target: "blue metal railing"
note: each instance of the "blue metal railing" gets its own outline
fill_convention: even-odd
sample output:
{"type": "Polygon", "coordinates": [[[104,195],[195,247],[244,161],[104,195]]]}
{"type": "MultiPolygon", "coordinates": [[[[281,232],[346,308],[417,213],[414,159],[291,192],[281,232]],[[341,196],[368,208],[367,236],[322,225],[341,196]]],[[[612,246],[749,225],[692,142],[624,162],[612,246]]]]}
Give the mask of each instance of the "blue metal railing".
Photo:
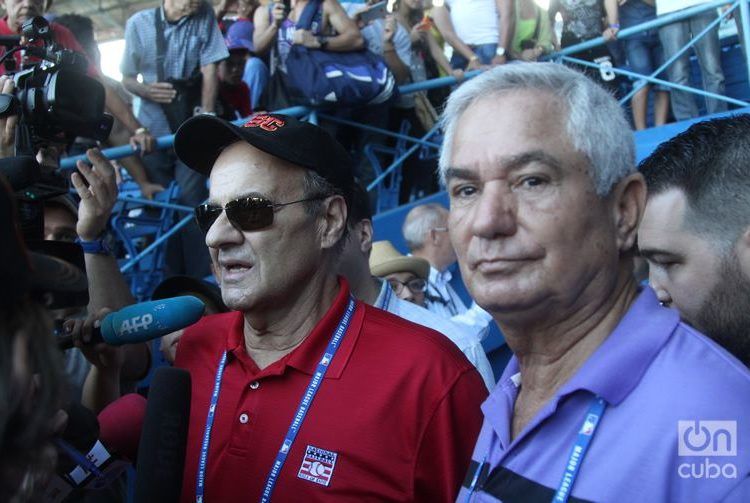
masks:
{"type": "MultiPolygon", "coordinates": [[[[739,10],[741,15],[743,41],[746,48],[745,56],[750,82],[750,0],[716,0],[661,16],[653,20],[622,30],[618,34],[619,40],[645,31],[688,19],[696,15],[731,4],[728,9],[719,16],[677,53],[673,55],[650,75],[642,75],[622,68],[608,67],[608,71],[638,80],[632,91],[621,100],[621,104],[626,102],[646,83],[652,83],[745,107],[750,105],[744,101],[694,88],[673,83],[656,77],[694,45],[701,37],[705,36],[724,19],[739,10]]],[[[418,138],[332,116],[318,110],[303,106],[296,106],[275,111],[284,114],[305,118],[314,124],[321,118],[414,143],[411,147],[398,157],[374,180],[366,188],[370,192],[383,180],[421,147],[439,148],[439,144],[430,140],[439,130],[438,123],[423,137],[418,138]]],[[[606,43],[603,37],[597,37],[545,56],[543,59],[560,62],[565,61],[592,68],[600,68],[598,64],[572,57],[571,55],[606,43]]],[[[131,258],[122,268],[123,273],[128,271],[140,260],[163,244],[191,220],[192,215],[187,215],[163,236],[154,242],[136,256],[131,258]]],[[[399,86],[400,94],[409,94],[457,84],[457,78],[450,76],[399,86]]],[[[103,155],[112,160],[126,157],[139,153],[128,145],[103,150],[103,155]]],[[[185,206],[141,199],[127,198],[130,200],[157,207],[171,207],[181,212],[192,213],[192,208],[185,206]]],[[[156,149],[172,148],[174,141],[174,134],[157,138],[156,149]]],[[[84,155],[62,159],[61,169],[74,169],[77,160],[86,160],[84,155]]],[[[465,80],[480,74],[481,70],[466,73],[465,80]]],[[[245,118],[234,122],[241,125],[245,118]]]]}

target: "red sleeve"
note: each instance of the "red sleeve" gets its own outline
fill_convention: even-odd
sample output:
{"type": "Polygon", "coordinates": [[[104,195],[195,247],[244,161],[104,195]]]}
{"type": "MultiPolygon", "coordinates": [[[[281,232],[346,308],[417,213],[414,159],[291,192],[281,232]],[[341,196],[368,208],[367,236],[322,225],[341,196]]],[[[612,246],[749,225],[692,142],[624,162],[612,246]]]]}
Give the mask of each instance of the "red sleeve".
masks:
{"type": "Polygon", "coordinates": [[[102,76],[100,70],[94,65],[84,49],[70,30],[60,24],[52,23],[51,26],[54,33],[54,38],[57,43],[65,49],[71,50],[79,53],[85,56],[88,62],[87,75],[91,77],[99,79],[102,76]]]}
{"type": "Polygon", "coordinates": [[[471,460],[471,456],[482,425],[483,418],[480,406],[487,396],[487,390],[477,370],[471,369],[460,375],[452,387],[439,403],[430,420],[419,444],[414,473],[414,501],[447,502],[454,502],[471,460]]]}

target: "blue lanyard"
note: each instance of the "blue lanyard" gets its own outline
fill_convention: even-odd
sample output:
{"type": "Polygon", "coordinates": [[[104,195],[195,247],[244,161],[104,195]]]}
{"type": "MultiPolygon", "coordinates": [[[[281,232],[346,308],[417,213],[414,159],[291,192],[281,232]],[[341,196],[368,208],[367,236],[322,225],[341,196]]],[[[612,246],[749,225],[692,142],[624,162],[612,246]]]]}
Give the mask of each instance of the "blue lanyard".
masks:
{"type": "MultiPolygon", "coordinates": [[[[356,306],[355,300],[350,297],[346,310],[332,336],[324,353],[319,362],[315,372],[302,397],[300,404],[278,452],[262,493],[261,502],[269,502],[278,477],[293,443],[306,416],[315,396],[347,330],[356,306]]],[[[196,487],[196,503],[204,502],[205,478],[208,452],[215,411],[218,401],[223,373],[226,361],[226,352],[224,352],[217,368],[214,387],[209,408],[200,455],[196,487]]]]}
{"type": "MultiPolygon", "coordinates": [[[[577,436],[575,443],[566,464],[566,469],[558,489],[552,500],[553,503],[562,503],[567,502],[584,457],[601,419],[606,407],[606,402],[598,396],[593,398],[577,436]]],[[[465,501],[469,502],[472,495],[475,490],[480,478],[480,474],[485,465],[488,456],[486,454],[484,459],[477,467],[467,491],[468,492],[465,501]]]]}
{"type": "Polygon", "coordinates": [[[566,464],[565,471],[562,478],[556,493],[552,500],[555,503],[563,503],[567,502],[578,474],[581,465],[596,431],[606,407],[606,401],[600,397],[596,396],[592,401],[586,414],[584,421],[579,430],[577,437],[566,464]]]}

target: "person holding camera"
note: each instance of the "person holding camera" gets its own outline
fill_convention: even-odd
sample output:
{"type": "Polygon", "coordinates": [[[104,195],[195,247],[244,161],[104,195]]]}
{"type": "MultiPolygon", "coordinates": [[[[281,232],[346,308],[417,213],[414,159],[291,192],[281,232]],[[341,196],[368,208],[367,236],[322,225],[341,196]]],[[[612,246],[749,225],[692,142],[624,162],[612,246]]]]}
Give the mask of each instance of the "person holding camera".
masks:
{"type": "MultiPolygon", "coordinates": [[[[182,122],[196,113],[214,114],[218,90],[217,63],[229,55],[210,5],[203,0],[164,0],[161,6],[136,12],[127,22],[125,30],[125,50],[121,66],[124,86],[140,99],[138,117],[155,136],[174,134],[182,122]],[[140,73],[142,82],[136,79],[140,73]]],[[[180,188],[179,204],[195,207],[207,197],[206,178],[190,170],[176,158],[171,150],[161,150],[143,158],[151,181],[166,186],[175,179],[180,188]]],[[[203,239],[196,226],[191,225],[178,235],[179,242],[172,249],[167,264],[172,273],[202,277],[208,274],[208,256],[202,245],[203,239]]]]}

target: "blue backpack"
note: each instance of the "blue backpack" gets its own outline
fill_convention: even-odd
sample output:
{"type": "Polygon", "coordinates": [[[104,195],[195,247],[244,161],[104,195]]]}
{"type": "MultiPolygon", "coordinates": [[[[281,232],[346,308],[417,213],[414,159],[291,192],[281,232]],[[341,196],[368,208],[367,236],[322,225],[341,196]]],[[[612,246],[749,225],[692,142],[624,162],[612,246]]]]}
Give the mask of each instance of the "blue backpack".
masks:
{"type": "MultiPolygon", "coordinates": [[[[385,103],[398,96],[398,89],[393,75],[382,58],[366,49],[348,52],[338,52],[310,49],[299,44],[293,44],[286,60],[286,77],[285,81],[289,94],[295,101],[314,106],[332,104],[349,107],[385,103]]],[[[309,0],[296,24],[297,29],[310,30],[317,10],[322,7],[322,0],[309,0]]]]}

